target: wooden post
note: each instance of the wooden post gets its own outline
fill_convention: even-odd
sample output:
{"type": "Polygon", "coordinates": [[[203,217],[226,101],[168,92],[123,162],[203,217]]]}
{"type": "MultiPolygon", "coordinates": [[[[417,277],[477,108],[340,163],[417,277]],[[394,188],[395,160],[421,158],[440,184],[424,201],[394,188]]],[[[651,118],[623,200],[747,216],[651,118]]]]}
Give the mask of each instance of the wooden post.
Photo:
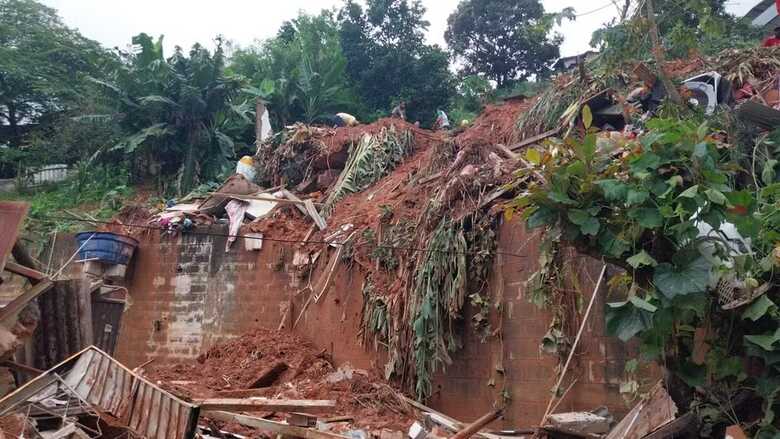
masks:
{"type": "Polygon", "coordinates": [[[79,318],[79,329],[81,344],[81,348],[85,348],[94,344],[94,336],[91,295],[92,296],[91,280],[87,272],[87,264],[83,263],[82,275],[79,284],[78,298],[79,318]]]}
{"type": "Polygon", "coordinates": [[[503,409],[499,409],[488,413],[467,426],[463,429],[456,433],[451,439],[466,439],[472,436],[477,433],[483,428],[501,416],[503,412],[503,409]]]}

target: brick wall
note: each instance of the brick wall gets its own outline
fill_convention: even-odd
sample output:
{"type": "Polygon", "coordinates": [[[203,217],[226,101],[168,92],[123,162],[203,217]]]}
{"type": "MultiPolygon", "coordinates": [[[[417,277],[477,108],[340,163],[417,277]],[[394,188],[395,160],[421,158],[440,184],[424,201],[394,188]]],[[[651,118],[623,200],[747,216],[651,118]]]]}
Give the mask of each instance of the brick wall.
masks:
{"type": "MultiPolygon", "coordinates": [[[[358,339],[362,302],[362,279],[357,271],[348,273],[340,264],[320,300],[306,304],[310,291],[299,292],[308,285],[307,273],[296,273],[292,263],[296,248],[266,240],[261,251],[246,251],[240,238],[226,254],[225,238],[220,236],[163,237],[152,235],[142,239],[129,282],[132,305],[125,315],[117,351],[117,358],[132,367],[155,357],[158,361],[194,358],[221,340],[237,336],[255,327],[278,328],[283,319],[287,330],[297,321],[294,331],[330,352],[337,363],[348,362],[359,368],[384,367],[385,356],[363,347],[358,339]]],[[[529,303],[524,283],[538,267],[539,235],[527,233],[519,224],[502,225],[498,251],[519,254],[524,257],[501,256],[497,261],[488,295],[501,305],[491,318],[491,328],[502,328],[503,339],[494,336],[483,342],[475,332],[464,328],[464,348],[453,355],[453,364],[437,377],[431,405],[465,421],[475,419],[508,395],[510,402],[506,419],[497,426],[527,427],[537,424],[542,416],[557,376],[557,359],[540,353],[539,344],[551,321],[551,315],[529,303]]],[[[582,347],[571,373],[578,381],[559,410],[584,410],[606,405],[617,415],[627,411],[617,391],[625,360],[629,354],[619,342],[604,336],[603,301],[599,300],[583,336],[582,347]]],[[[600,270],[600,262],[574,255],[567,264],[578,273],[580,290],[586,305],[600,270]]],[[[315,290],[320,291],[328,260],[336,251],[324,252],[311,277],[315,290]]],[[[207,230],[216,235],[224,233],[224,228],[214,227],[207,230]]],[[[470,309],[461,324],[470,326],[470,309]]]]}

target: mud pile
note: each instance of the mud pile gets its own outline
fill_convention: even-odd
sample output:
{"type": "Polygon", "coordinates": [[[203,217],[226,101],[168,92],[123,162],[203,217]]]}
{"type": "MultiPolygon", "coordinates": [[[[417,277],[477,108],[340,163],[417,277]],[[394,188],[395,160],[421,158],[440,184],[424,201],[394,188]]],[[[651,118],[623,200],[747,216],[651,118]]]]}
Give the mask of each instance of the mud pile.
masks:
{"type": "MultiPolygon", "coordinates": [[[[215,346],[192,362],[165,365],[147,366],[145,376],[167,390],[185,399],[265,397],[279,399],[326,399],[336,401],[337,405],[332,412],[319,414],[321,419],[345,416],[353,418],[348,424],[334,424],[333,431],[352,429],[378,430],[387,429],[399,431],[407,429],[414,420],[408,407],[397,397],[397,393],[380,378],[367,371],[353,369],[347,365],[338,368],[334,367],[326,351],[318,349],[309,342],[289,333],[258,329],[243,336],[215,346]],[[259,377],[279,363],[288,367],[274,378],[266,387],[251,388],[259,377]]],[[[283,420],[286,414],[265,412],[254,415],[283,420]]],[[[245,427],[239,432],[235,426],[226,426],[225,430],[244,434],[248,433],[245,427]]],[[[259,433],[250,437],[261,437],[259,433]]]]}

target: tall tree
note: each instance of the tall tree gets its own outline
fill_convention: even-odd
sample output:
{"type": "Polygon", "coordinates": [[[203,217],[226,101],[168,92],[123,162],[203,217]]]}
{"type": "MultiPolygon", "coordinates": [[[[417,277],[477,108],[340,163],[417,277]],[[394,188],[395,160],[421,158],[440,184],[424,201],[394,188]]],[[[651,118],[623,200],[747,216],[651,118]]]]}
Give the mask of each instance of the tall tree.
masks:
{"type": "Polygon", "coordinates": [[[394,103],[401,100],[408,101],[407,114],[409,118],[427,125],[433,122],[435,109],[447,107],[455,95],[454,81],[449,69],[449,62],[446,52],[434,45],[425,45],[424,40],[429,24],[424,18],[425,9],[419,0],[367,0],[364,5],[353,0],[346,0],[339,13],[341,44],[348,62],[347,70],[351,80],[355,83],[363,101],[377,115],[386,114],[394,103]]]}
{"type": "Polygon", "coordinates": [[[76,102],[86,86],[85,75],[96,75],[102,67],[111,61],[111,57],[95,42],[85,38],[62,23],[55,10],[33,0],[0,0],[0,123],[11,127],[11,143],[17,145],[21,142],[19,124],[35,122],[50,113],[66,110],[76,102]]]}
{"type": "Polygon", "coordinates": [[[545,76],[550,73],[550,64],[559,57],[559,46],[563,39],[559,36],[549,37],[554,22],[544,9],[539,0],[463,0],[449,18],[445,38],[453,54],[462,61],[464,74],[479,74],[495,81],[501,87],[512,81],[525,79],[532,75],[545,76]]]}

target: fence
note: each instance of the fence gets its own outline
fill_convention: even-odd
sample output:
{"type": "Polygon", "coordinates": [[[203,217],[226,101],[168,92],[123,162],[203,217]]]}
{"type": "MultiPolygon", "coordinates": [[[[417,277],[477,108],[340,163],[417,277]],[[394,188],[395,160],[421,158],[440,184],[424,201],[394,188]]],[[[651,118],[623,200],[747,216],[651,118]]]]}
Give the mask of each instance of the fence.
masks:
{"type": "Polygon", "coordinates": [[[68,165],[64,164],[53,164],[44,166],[37,168],[28,168],[22,171],[17,178],[5,179],[0,179],[0,192],[11,192],[18,189],[29,189],[50,183],[57,183],[66,180],[71,174],[68,165]]]}

